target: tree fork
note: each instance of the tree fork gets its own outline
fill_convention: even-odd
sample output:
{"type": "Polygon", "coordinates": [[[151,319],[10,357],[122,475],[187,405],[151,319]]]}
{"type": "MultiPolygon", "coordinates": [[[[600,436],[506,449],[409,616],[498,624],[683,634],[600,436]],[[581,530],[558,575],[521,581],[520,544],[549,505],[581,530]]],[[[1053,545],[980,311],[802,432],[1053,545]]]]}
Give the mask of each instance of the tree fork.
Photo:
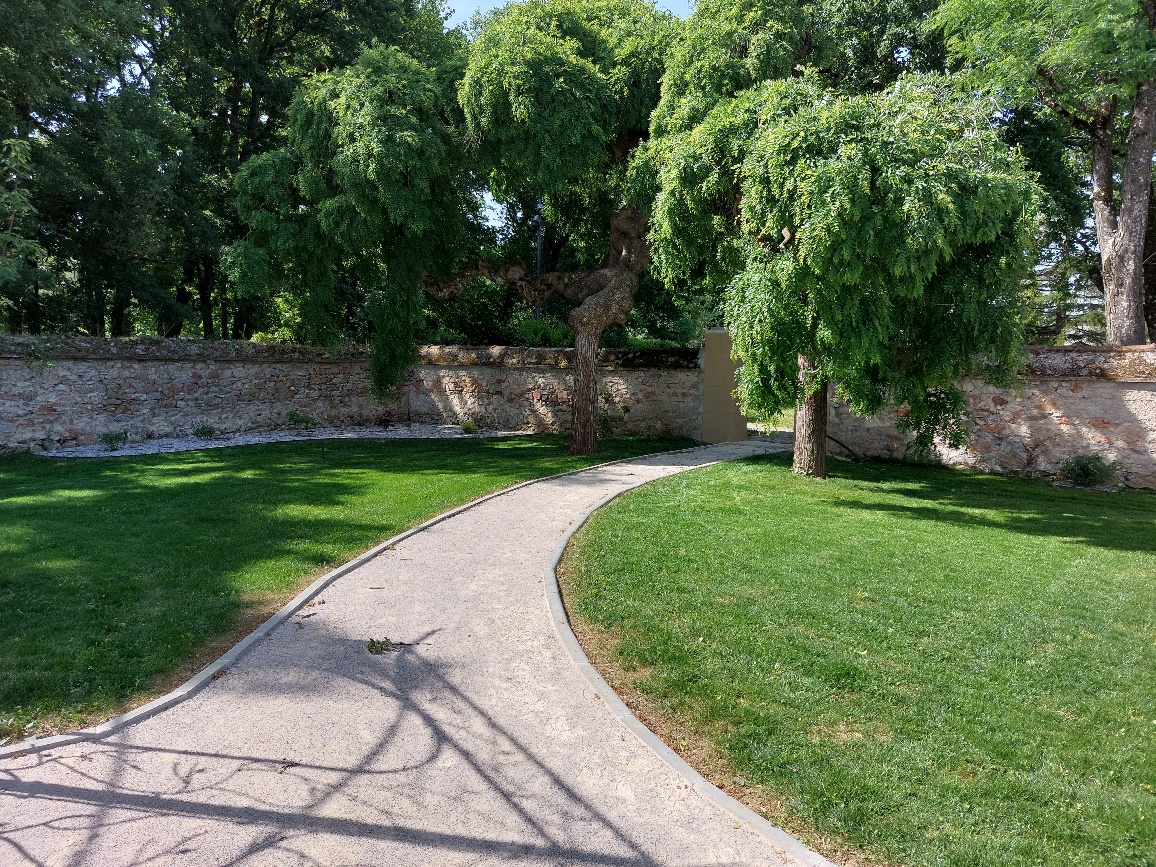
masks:
{"type": "Polygon", "coordinates": [[[828,382],[825,378],[816,384],[813,376],[819,367],[808,357],[802,355],[798,356],[799,369],[799,380],[806,396],[795,412],[795,435],[792,471],[796,474],[810,476],[822,479],[827,477],[826,463],[827,455],[828,411],[828,382]]]}

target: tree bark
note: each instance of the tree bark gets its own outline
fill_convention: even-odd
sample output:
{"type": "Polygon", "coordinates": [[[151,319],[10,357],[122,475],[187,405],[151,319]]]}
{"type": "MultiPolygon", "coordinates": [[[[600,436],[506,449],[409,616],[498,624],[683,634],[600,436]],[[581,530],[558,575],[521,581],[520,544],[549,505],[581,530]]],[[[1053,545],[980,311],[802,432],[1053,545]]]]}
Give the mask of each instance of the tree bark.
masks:
{"type": "Polygon", "coordinates": [[[1156,342],[1156,196],[1150,192],[1149,198],[1148,217],[1145,235],[1144,264],[1145,318],[1150,342],[1156,342]]]}
{"type": "MultiPolygon", "coordinates": [[[[792,472],[822,479],[827,477],[826,461],[827,457],[828,410],[828,381],[822,380],[815,391],[807,395],[795,413],[795,435],[792,472]]],[[[798,358],[800,383],[804,389],[814,387],[813,376],[818,367],[811,358],[801,355],[798,358]]]]}
{"type": "Polygon", "coordinates": [[[1133,345],[1145,343],[1144,290],[1144,247],[1151,189],[1151,163],[1156,141],[1156,80],[1148,80],[1138,86],[1133,107],[1121,180],[1119,214],[1114,207],[1113,122],[1116,105],[1105,106],[1091,132],[1093,191],[1093,211],[1102,261],[1107,325],[1107,343],[1114,345],[1133,345]]]}
{"type": "Polygon", "coordinates": [[[202,257],[200,263],[200,270],[197,287],[198,292],[204,339],[210,340],[215,338],[215,330],[213,316],[212,294],[214,286],[214,271],[215,263],[209,257],[202,257]]]}
{"type": "Polygon", "coordinates": [[[570,453],[576,455],[594,454],[597,447],[597,354],[601,331],[584,330],[575,332],[574,372],[572,394],[572,421],[570,441],[570,453]]]}

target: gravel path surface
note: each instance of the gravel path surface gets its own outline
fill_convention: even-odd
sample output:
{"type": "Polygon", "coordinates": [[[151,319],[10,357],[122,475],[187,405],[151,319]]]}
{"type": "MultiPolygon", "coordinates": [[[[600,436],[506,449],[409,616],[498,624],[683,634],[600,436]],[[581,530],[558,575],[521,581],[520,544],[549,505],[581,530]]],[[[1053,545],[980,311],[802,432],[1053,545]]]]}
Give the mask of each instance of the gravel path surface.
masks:
{"type": "Polygon", "coordinates": [[[748,442],[639,459],[517,488],[418,533],[336,581],[203,690],[168,710],[102,739],[0,761],[0,865],[301,865],[399,867],[403,865],[798,865],[766,837],[696,791],[609,710],[559,641],[544,595],[543,568],[568,525],[604,496],[682,470],[778,448],[766,442],[748,442]],[[397,643],[392,651],[370,654],[365,643],[372,637],[397,643]]]}
{"type": "Polygon", "coordinates": [[[397,424],[387,428],[372,426],[333,428],[316,428],[230,434],[208,437],[166,437],[128,443],[116,449],[110,449],[104,444],[67,447],[40,452],[41,456],[56,458],[99,458],[103,457],[145,455],[277,442],[341,439],[365,439],[376,440],[430,438],[487,438],[528,435],[525,431],[483,431],[473,434],[465,434],[459,425],[397,424]]]}

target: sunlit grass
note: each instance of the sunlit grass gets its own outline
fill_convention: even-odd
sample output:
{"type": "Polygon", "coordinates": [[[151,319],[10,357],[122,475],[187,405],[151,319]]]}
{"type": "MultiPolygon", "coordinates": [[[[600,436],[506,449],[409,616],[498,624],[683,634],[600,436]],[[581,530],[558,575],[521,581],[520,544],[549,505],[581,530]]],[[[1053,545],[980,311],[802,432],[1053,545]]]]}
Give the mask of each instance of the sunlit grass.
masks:
{"type": "Polygon", "coordinates": [[[654,483],[606,508],[580,535],[565,567],[575,614],[612,637],[625,674],[671,718],[682,720],[710,740],[763,803],[786,803],[786,820],[896,863],[908,865],[1151,865],[1156,863],[1156,495],[1064,491],[1039,482],[901,465],[835,463],[827,482],[792,477],[783,458],[718,466],[654,483]]]}

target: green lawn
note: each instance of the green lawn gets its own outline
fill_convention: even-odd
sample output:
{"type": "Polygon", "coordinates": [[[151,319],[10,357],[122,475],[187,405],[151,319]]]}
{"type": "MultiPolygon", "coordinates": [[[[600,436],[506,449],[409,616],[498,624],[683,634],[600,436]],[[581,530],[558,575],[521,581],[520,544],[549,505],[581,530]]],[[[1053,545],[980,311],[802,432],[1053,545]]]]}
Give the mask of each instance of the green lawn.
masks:
{"type": "Polygon", "coordinates": [[[317,443],[285,443],[153,456],[63,461],[18,454],[0,459],[0,738],[75,726],[139,701],[205,662],[313,578],[372,545],[449,508],[510,484],[607,460],[689,445],[685,440],[607,439],[596,458],[569,458],[562,438],[538,436],[497,440],[336,441],[328,443],[323,461],[317,443]]]}
{"type": "Polygon", "coordinates": [[[1156,865],[1156,496],[1141,493],[1107,494],[1059,489],[1040,482],[902,465],[834,463],[827,482],[792,477],[785,457],[711,467],[654,483],[605,508],[579,535],[563,569],[571,611],[614,646],[618,675],[650,698],[659,713],[708,738],[755,800],[785,804],[787,824],[902,865],[1115,865],[1156,865]]]}

